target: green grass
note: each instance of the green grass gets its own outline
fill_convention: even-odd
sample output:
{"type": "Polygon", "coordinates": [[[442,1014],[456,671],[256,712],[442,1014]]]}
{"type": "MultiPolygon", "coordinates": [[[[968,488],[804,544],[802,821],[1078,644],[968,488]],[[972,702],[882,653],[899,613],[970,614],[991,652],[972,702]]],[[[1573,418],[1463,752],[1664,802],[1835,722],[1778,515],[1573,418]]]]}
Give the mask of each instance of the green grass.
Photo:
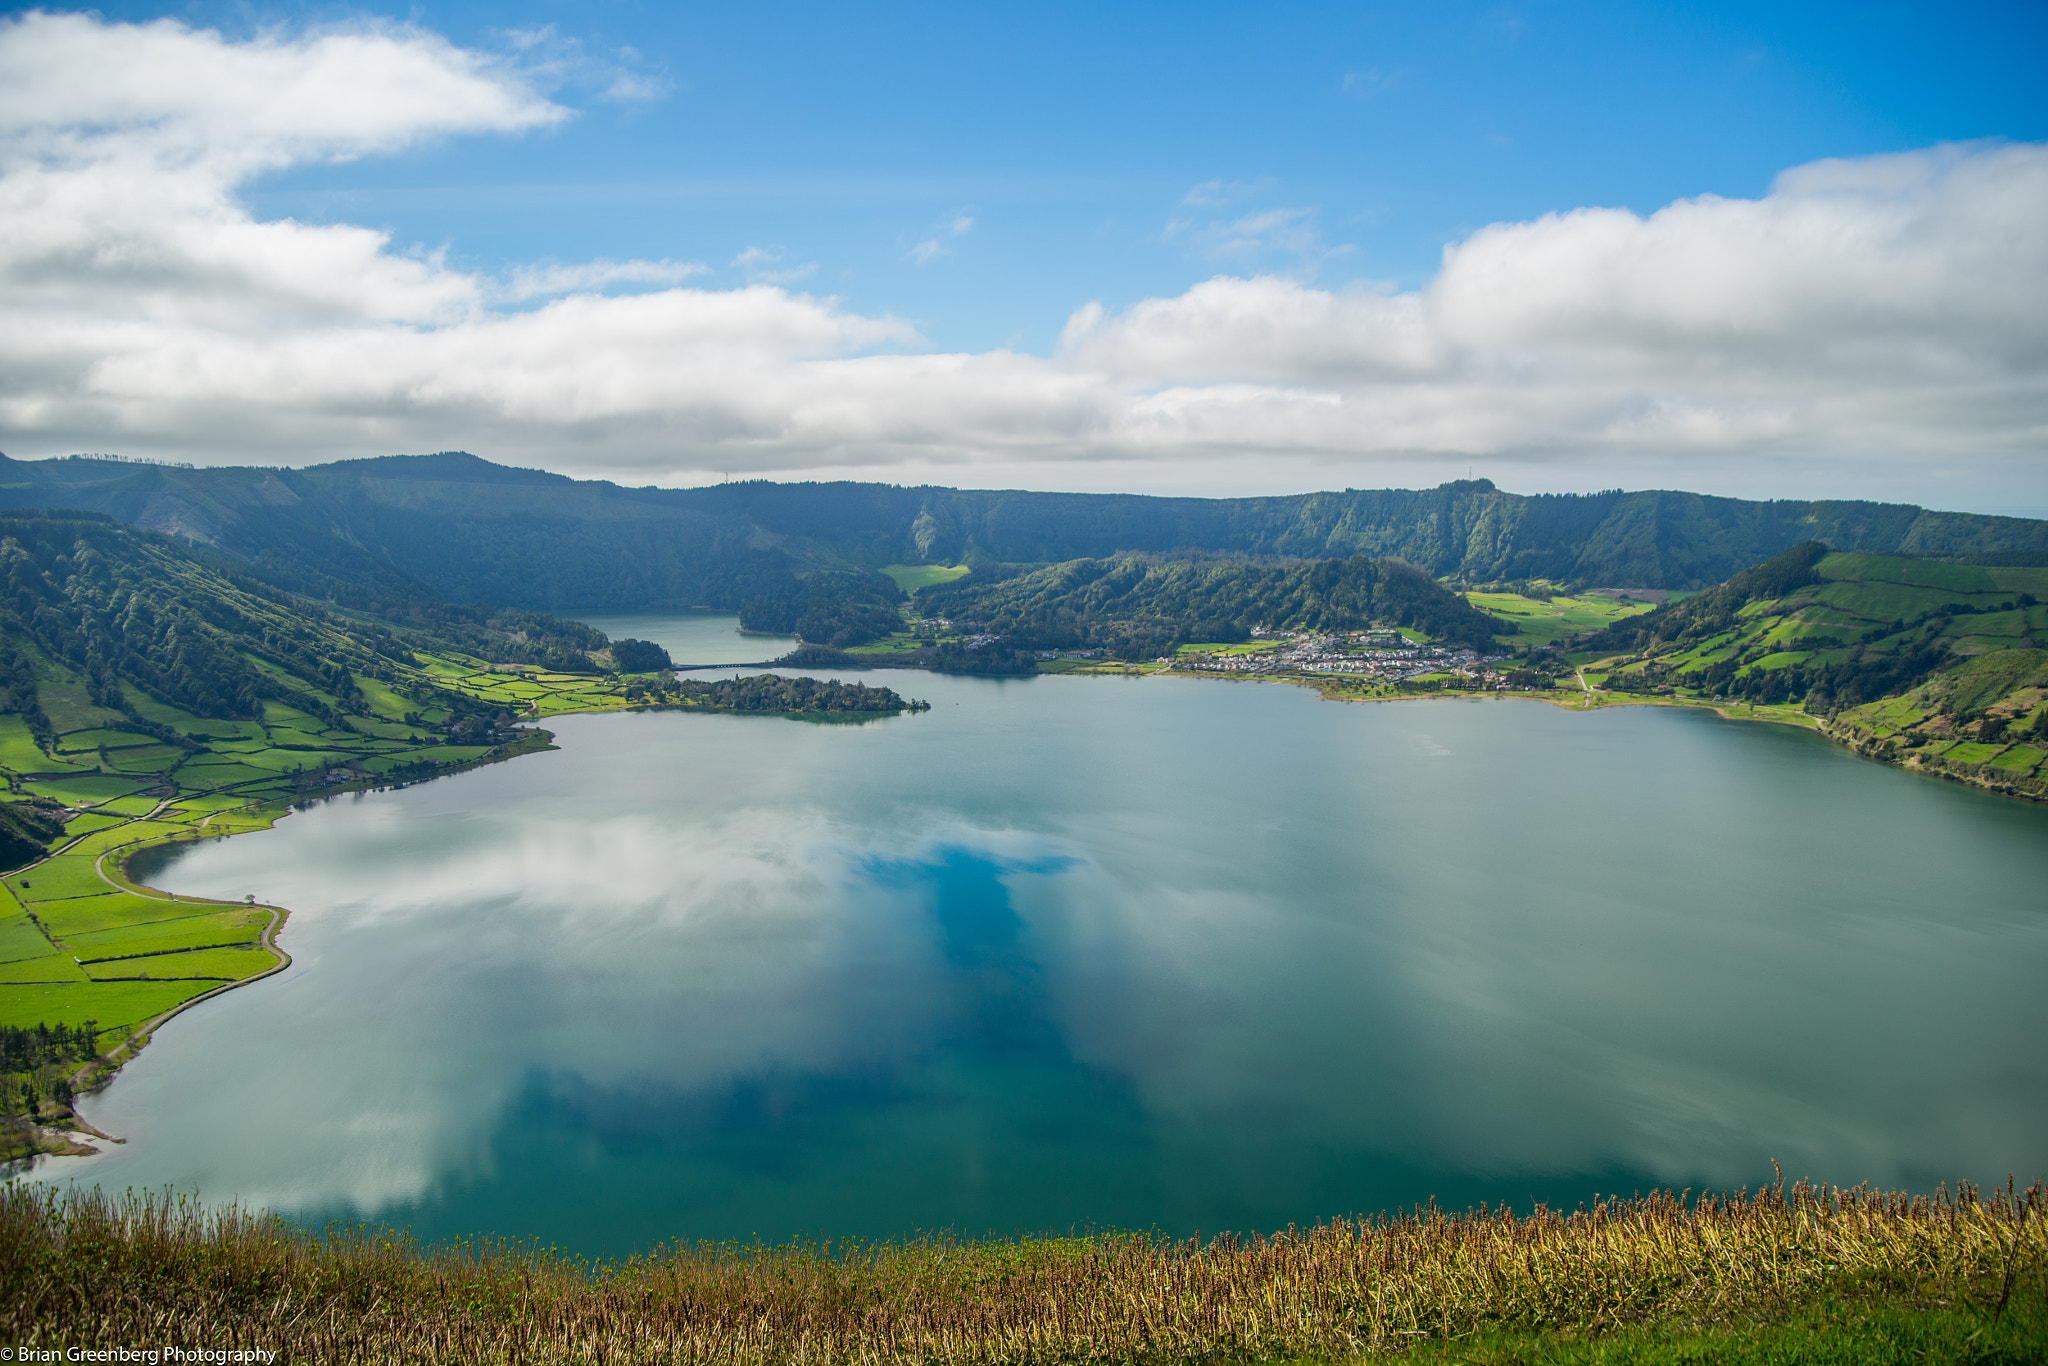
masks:
{"type": "Polygon", "coordinates": [[[903,593],[910,596],[923,587],[953,581],[970,573],[970,566],[918,565],[898,565],[884,566],[880,572],[892,579],[903,593]]]}
{"type": "Polygon", "coordinates": [[[192,997],[214,989],[219,983],[195,982],[137,982],[93,983],[81,976],[73,983],[10,985],[0,992],[0,1025],[20,1027],[42,1023],[76,1025],[94,1019],[103,1029],[118,1030],[136,1026],[192,997]]]}
{"type": "Polygon", "coordinates": [[[1994,582],[1999,588],[2011,591],[2032,593],[2037,599],[2048,601],[2048,567],[1991,567],[1988,571],[1994,582]]]}
{"type": "Polygon", "coordinates": [[[143,979],[162,981],[182,981],[198,979],[239,980],[256,975],[272,967],[278,961],[269,951],[256,948],[216,948],[158,955],[151,957],[82,964],[84,971],[97,983],[143,979]]]}
{"type": "Polygon", "coordinates": [[[1469,1366],[1938,1366],[2035,1366],[2048,1361],[2048,1313],[2031,1297],[1996,1316],[1982,1305],[1957,1306],[1833,1303],[1758,1322],[1701,1327],[1629,1327],[1578,1333],[1480,1333],[1466,1339],[1414,1348],[1394,1359],[1417,1366],[1459,1363],[1469,1366]]]}
{"type": "Polygon", "coordinates": [[[46,755],[37,747],[23,717],[16,713],[0,714],[0,767],[16,773],[41,772],[60,772],[72,769],[84,770],[81,766],[46,755]]]}
{"type": "Polygon", "coordinates": [[[1554,597],[1547,602],[1507,593],[1474,592],[1466,595],[1475,608],[1515,624],[1518,633],[1502,638],[1517,649],[1538,648],[1609,625],[1614,621],[1653,610],[1651,603],[1618,603],[1606,597],[1554,597]]]}
{"type": "Polygon", "coordinates": [[[67,854],[9,875],[6,889],[16,898],[34,908],[41,903],[102,894],[111,890],[108,885],[94,870],[91,860],[67,854]]]}
{"type": "MultiPolygon", "coordinates": [[[[52,945],[26,916],[18,914],[0,921],[0,963],[12,963],[19,960],[47,956],[54,952],[52,945]]],[[[9,975],[4,969],[0,969],[0,978],[9,975]]]]}
{"type": "Polygon", "coordinates": [[[58,736],[58,752],[65,753],[96,750],[101,744],[111,747],[144,746],[158,743],[152,736],[113,728],[99,728],[91,730],[66,733],[58,736]]]}
{"type": "MultiPolygon", "coordinates": [[[[117,951],[107,946],[109,935],[117,942],[123,936],[134,936],[137,940],[162,934],[205,909],[208,903],[170,901],[111,890],[108,895],[32,904],[31,908],[49,931],[81,959],[105,955],[117,951]]],[[[217,942],[229,942],[236,936],[223,928],[217,942]]]]}
{"type": "Polygon", "coordinates": [[[133,954],[253,944],[268,920],[268,912],[253,909],[219,908],[211,903],[157,903],[172,910],[172,916],[148,925],[128,925],[92,932],[64,931],[64,939],[81,961],[133,954]],[[190,913],[204,905],[198,914],[190,913]]]}
{"type": "Polygon", "coordinates": [[[148,785],[145,781],[130,777],[94,774],[27,783],[28,790],[38,795],[48,796],[70,805],[83,805],[99,803],[142,790],[148,785]]]}

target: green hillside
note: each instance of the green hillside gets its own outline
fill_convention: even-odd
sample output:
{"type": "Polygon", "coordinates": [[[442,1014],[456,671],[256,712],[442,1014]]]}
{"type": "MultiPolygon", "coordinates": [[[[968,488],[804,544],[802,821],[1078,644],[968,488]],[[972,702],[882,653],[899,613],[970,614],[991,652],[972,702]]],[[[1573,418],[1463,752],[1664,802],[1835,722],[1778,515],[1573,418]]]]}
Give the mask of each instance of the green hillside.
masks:
{"type": "MultiPolygon", "coordinates": [[[[562,712],[646,705],[738,712],[897,712],[909,705],[889,689],[768,677],[703,683],[607,673],[608,641],[590,628],[533,613],[409,603],[400,621],[378,619],[294,596],[203,549],[87,514],[0,514],[0,870],[0,1024],[5,1027],[94,1025],[111,1043],[178,1004],[270,970],[280,961],[268,942],[283,913],[268,906],[173,898],[130,881],[124,864],[140,847],[267,826],[295,800],[324,792],[421,778],[547,745],[547,733],[512,723],[562,712]]],[[[619,655],[649,669],[667,663],[660,649],[619,641],[619,655]]],[[[0,1079],[0,1114],[22,1109],[21,1078],[0,1079]]],[[[46,1088],[37,1103],[62,1102],[46,1088]]]]}
{"type": "Polygon", "coordinates": [[[1254,630],[1354,630],[1376,625],[1412,627],[1438,639],[1491,650],[1495,634],[1514,632],[1514,625],[1487,616],[1410,565],[1362,557],[1280,565],[1123,557],[1071,561],[1021,573],[1004,566],[982,566],[963,579],[923,588],[914,599],[917,612],[1000,636],[1018,648],[1104,648],[1119,658],[1151,658],[1191,641],[1245,641],[1254,630]]]}
{"type": "Polygon", "coordinates": [[[1578,642],[1591,676],[1610,690],[1804,706],[1829,732],[1863,752],[2025,795],[2048,795],[2040,770],[2048,727],[2041,690],[2048,671],[2048,568],[1985,566],[1835,552],[1811,541],[1755,567],[1704,594],[1622,622],[1578,642]]]}
{"type": "MultiPolygon", "coordinates": [[[[1804,540],[1819,539],[1844,550],[1990,563],[2048,563],[2048,522],[1854,501],[1747,501],[1665,490],[1524,497],[1472,479],[1427,490],[1346,490],[1263,498],[1215,499],[759,481],[695,489],[631,488],[506,467],[455,452],[339,462],[302,469],[180,469],[98,459],[0,461],[0,506],[74,506],[220,548],[277,584],[372,611],[409,599],[484,602],[548,611],[703,605],[739,611],[754,629],[781,629],[823,607],[883,608],[900,600],[886,568],[994,563],[1044,564],[1134,554],[1316,559],[1399,558],[1435,577],[1473,584],[1542,578],[1564,587],[1704,588],[1804,540]]],[[[809,640],[872,632],[881,619],[853,612],[809,640]]]]}

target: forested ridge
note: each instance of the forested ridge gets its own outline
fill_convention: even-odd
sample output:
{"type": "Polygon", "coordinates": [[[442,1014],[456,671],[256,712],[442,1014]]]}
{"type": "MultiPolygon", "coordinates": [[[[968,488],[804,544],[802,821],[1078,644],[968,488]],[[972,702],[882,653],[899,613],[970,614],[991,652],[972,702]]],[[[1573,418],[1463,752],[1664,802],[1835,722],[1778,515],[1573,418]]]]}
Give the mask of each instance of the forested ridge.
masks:
{"type": "Polygon", "coordinates": [[[1233,554],[1261,558],[1400,558],[1434,577],[1476,583],[1536,579],[1583,586],[1703,588],[1807,539],[1845,549],[1997,564],[2048,560],[2048,523],[1865,502],[1746,501],[1666,490],[1523,496],[1471,479],[1427,490],[1345,490],[1262,498],[1210,499],[820,483],[747,482],[695,489],[633,488],[508,467],[451,452],[339,462],[302,469],[181,469],[90,459],[16,461],[0,457],[0,506],[77,506],[213,546],[287,589],[372,612],[439,601],[484,602],[550,612],[699,605],[739,611],[753,630],[799,630],[808,641],[852,643],[869,635],[898,594],[874,569],[891,564],[1012,562],[1038,565],[1132,554],[1233,554]]]}
{"type": "Polygon", "coordinates": [[[1103,648],[1122,658],[1149,658],[1191,641],[1245,641],[1257,627],[1279,631],[1337,631],[1401,625],[1482,651],[1494,648],[1494,636],[1514,632],[1514,625],[1485,615],[1411,565],[1366,557],[1281,564],[1120,556],[1077,560],[1025,572],[999,565],[982,566],[963,579],[922,589],[914,599],[919,613],[968,622],[1018,648],[1103,648]]]}
{"type": "Polygon", "coordinates": [[[21,713],[45,749],[55,734],[37,702],[35,669],[20,647],[23,642],[80,672],[92,704],[123,714],[126,727],[173,744],[190,743],[140,713],[128,689],[201,718],[250,715],[265,698],[332,720],[348,709],[360,677],[392,679],[393,665],[413,663],[413,644],[457,649],[487,660],[596,672],[588,652],[606,647],[602,632],[533,612],[440,605],[425,625],[393,626],[360,616],[336,614],[229,567],[168,537],[76,514],[30,515],[18,511],[0,516],[0,684],[6,710],[21,713]]]}

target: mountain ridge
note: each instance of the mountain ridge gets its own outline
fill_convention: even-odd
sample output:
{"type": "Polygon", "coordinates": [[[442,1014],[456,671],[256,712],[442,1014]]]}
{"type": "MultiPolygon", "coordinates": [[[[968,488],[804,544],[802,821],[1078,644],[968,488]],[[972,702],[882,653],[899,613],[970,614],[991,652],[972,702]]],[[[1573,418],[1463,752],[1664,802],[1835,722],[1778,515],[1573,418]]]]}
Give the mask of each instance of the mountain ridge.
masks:
{"type": "Polygon", "coordinates": [[[1399,558],[1436,577],[1476,583],[1543,578],[1560,583],[1666,589],[1702,589],[1805,540],[1821,540],[1839,550],[2048,565],[2048,522],[1853,500],[1745,500],[1668,490],[1516,495],[1483,480],[1457,480],[1430,490],[1343,490],[1233,500],[869,484],[741,482],[694,489],[639,488],[496,464],[463,452],[358,459],[296,469],[172,467],[83,457],[23,462],[0,455],[0,507],[75,507],[206,544],[274,574],[297,575],[294,590],[365,606],[410,596],[555,611],[703,605],[743,611],[750,600],[802,598],[797,582],[826,569],[843,573],[832,594],[872,606],[897,599],[893,585],[869,573],[890,563],[1043,563],[1126,554],[1199,553],[1306,559],[1399,558]]]}

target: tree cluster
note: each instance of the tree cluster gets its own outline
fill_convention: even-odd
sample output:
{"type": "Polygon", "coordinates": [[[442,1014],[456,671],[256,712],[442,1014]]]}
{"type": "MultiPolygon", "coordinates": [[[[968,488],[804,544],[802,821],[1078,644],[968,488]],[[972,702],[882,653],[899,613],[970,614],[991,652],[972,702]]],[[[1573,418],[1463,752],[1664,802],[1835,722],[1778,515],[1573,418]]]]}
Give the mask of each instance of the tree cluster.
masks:
{"type": "Polygon", "coordinates": [[[772,673],[722,680],[677,680],[647,694],[660,700],[738,712],[804,713],[889,713],[924,709],[925,704],[907,702],[893,690],[833,679],[821,680],[805,676],[785,677],[772,673]]]}
{"type": "Polygon", "coordinates": [[[1024,573],[1002,567],[982,568],[962,579],[921,589],[916,600],[922,613],[951,618],[962,631],[974,626],[1021,649],[1101,648],[1115,658],[1134,660],[1165,654],[1182,643],[1245,641],[1254,629],[1337,631],[1389,625],[1410,627],[1436,638],[1483,650],[1492,648],[1494,636],[1514,632],[1514,625],[1487,616],[1410,565],[1366,557],[1271,564],[1242,561],[1166,560],[1132,555],[1071,561],[1024,573]]]}
{"type": "Polygon", "coordinates": [[[670,668],[674,664],[666,649],[652,642],[631,638],[622,638],[611,642],[610,648],[614,666],[618,672],[628,674],[650,673],[670,668]]]}

